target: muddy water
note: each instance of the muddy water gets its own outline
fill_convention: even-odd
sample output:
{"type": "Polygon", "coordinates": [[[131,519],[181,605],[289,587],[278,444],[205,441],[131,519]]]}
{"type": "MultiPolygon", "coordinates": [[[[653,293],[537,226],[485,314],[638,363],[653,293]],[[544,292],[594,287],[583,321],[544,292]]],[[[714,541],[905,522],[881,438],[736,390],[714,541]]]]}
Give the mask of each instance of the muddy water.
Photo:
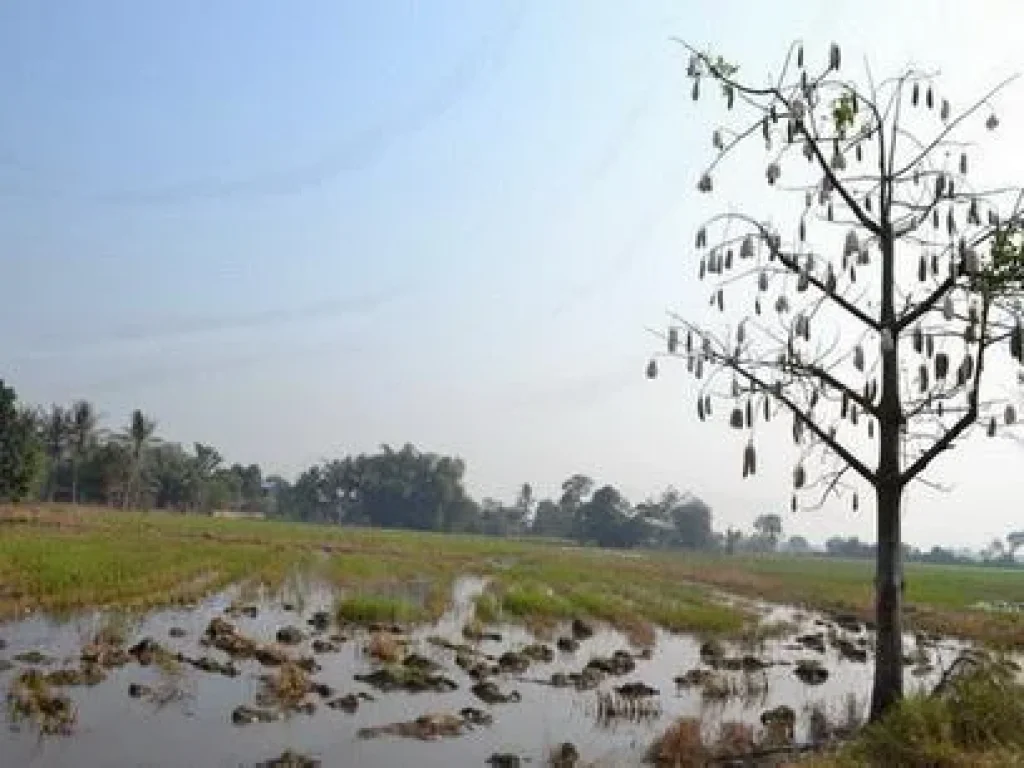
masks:
{"type": "MultiPolygon", "coordinates": [[[[322,668],[313,678],[334,688],[338,695],[363,691],[375,696],[350,715],[319,704],[314,715],[294,714],[276,722],[234,726],[230,712],[240,704],[254,705],[264,668],[254,661],[237,662],[242,674],[233,679],[184,667],[179,698],[161,705],[128,696],[129,683],[160,684],[161,672],[132,663],[115,670],[99,686],[66,688],[79,710],[74,736],[40,738],[28,724],[0,730],[0,766],[251,766],[290,748],[321,760],[324,766],[482,766],[493,752],[511,752],[543,766],[553,745],[573,741],[585,761],[605,765],[638,765],[649,742],[678,715],[702,716],[708,724],[736,719],[758,724],[761,711],[784,703],[798,712],[798,739],[806,728],[805,705],[824,703],[838,713],[851,692],[865,706],[870,688],[870,664],[844,661],[831,646],[822,654],[791,648],[792,636],[768,642],[756,655],[777,663],[757,675],[767,692],[721,705],[703,703],[700,688],[678,689],[672,679],[701,664],[697,638],[660,632],[650,659],[637,659],[634,673],[605,679],[599,691],[637,680],[658,689],[659,716],[638,722],[623,718],[605,722],[598,715],[597,692],[541,685],[531,680],[548,680],[553,672],[579,672],[590,658],[630,647],[620,633],[601,629],[574,653],[557,652],[552,663],[534,663],[523,676],[503,675],[495,678],[502,691],[518,690],[521,702],[487,706],[470,692],[473,682],[453,661],[454,654],[426,641],[434,634],[462,643],[461,629],[472,616],[472,599],[485,585],[480,579],[462,578],[456,583],[452,609],[435,625],[415,630],[411,649],[444,665],[443,673],[460,686],[453,693],[379,693],[352,678],[375,667],[362,651],[364,637],[357,633],[335,653],[315,655],[322,668]],[[391,737],[358,739],[359,728],[412,719],[427,712],[457,712],[467,705],[490,711],[495,721],[459,737],[428,742],[391,737]],[[822,660],[831,674],[824,684],[809,687],[795,677],[792,663],[805,657],[822,660]]],[[[76,664],[79,649],[100,626],[103,617],[93,614],[58,623],[40,617],[0,626],[0,635],[7,643],[0,657],[9,659],[24,651],[38,650],[57,659],[50,668],[76,664]]],[[[211,617],[221,615],[238,593],[230,589],[187,610],[167,610],[150,614],[129,630],[129,644],[149,635],[167,648],[193,656],[210,655],[227,662],[227,656],[198,642],[211,617]],[[184,629],[185,637],[169,637],[171,627],[184,629]]],[[[310,655],[308,618],[315,610],[330,609],[335,595],[316,585],[304,585],[301,612],[284,610],[279,601],[262,596],[256,618],[230,618],[241,633],[270,643],[281,626],[297,625],[308,637],[296,652],[310,655]]],[[[536,640],[515,626],[499,626],[503,642],[483,641],[479,650],[496,655],[536,640]]],[[[801,632],[821,630],[816,615],[802,615],[782,606],[754,605],[766,620],[799,620],[801,632]]],[[[958,648],[950,643],[930,652],[937,669],[951,661],[958,648]]],[[[934,683],[937,672],[915,678],[907,667],[908,687],[934,683]]],[[[0,674],[0,688],[5,688],[20,666],[0,674]]],[[[743,680],[743,673],[728,673],[734,680],[743,680]]]]}

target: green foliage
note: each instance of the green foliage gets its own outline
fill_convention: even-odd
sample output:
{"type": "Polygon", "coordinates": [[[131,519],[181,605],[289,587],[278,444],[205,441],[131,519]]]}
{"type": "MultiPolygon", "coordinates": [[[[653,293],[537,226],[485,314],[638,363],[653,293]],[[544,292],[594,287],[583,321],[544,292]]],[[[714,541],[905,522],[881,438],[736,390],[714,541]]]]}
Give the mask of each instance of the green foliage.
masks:
{"type": "Polygon", "coordinates": [[[19,407],[14,389],[7,386],[0,379],[0,501],[18,501],[28,497],[36,486],[43,469],[43,458],[40,444],[36,436],[35,421],[31,413],[19,407]]]}
{"type": "Polygon", "coordinates": [[[379,622],[406,622],[422,616],[422,611],[407,600],[370,594],[365,594],[347,597],[339,601],[335,610],[338,620],[348,622],[364,624],[379,622]]]}
{"type": "Polygon", "coordinates": [[[843,94],[833,102],[833,109],[832,114],[836,132],[841,137],[846,137],[848,129],[853,127],[856,111],[855,97],[848,92],[843,94]]]}

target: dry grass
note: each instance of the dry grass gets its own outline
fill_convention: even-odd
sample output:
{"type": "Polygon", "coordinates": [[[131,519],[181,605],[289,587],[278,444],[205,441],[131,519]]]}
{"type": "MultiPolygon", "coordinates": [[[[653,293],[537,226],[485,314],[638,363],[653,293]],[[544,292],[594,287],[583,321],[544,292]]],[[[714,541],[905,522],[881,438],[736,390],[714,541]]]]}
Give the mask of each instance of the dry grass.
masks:
{"type": "Polygon", "coordinates": [[[676,768],[703,768],[710,756],[709,751],[704,743],[701,720],[685,717],[677,720],[651,744],[646,758],[655,765],[676,768]]]}
{"type": "Polygon", "coordinates": [[[366,646],[366,653],[373,658],[384,663],[397,663],[403,658],[405,649],[405,639],[390,632],[372,632],[366,646]]]}

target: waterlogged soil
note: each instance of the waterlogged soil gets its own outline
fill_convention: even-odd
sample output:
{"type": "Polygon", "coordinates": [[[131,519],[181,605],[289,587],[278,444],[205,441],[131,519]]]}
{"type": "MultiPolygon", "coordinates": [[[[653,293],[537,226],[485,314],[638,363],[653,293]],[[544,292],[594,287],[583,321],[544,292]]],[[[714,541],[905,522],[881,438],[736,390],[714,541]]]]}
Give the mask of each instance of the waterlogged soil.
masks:
{"type": "MultiPolygon", "coordinates": [[[[185,663],[175,674],[156,662],[144,667],[134,658],[95,684],[54,688],[73,702],[77,715],[71,735],[42,737],[29,721],[13,722],[0,732],[0,764],[15,766],[254,766],[291,750],[322,761],[322,765],[366,767],[484,765],[494,753],[515,755],[545,766],[552,748],[571,741],[586,765],[639,765],[651,741],[679,716],[701,717],[712,731],[716,722],[745,721],[760,729],[762,712],[784,704],[796,712],[796,740],[807,739],[807,706],[822,703],[838,717],[850,693],[865,707],[871,683],[871,664],[856,660],[860,648],[871,646],[869,631],[837,629],[833,621],[780,606],[754,605],[766,622],[794,621],[793,631],[751,649],[725,643],[718,657],[696,637],[657,632],[654,646],[645,654],[619,633],[596,625],[594,634],[580,639],[575,651],[559,650],[558,638],[572,636],[572,625],[557,627],[540,639],[511,624],[486,627],[497,635],[473,641],[474,658],[494,667],[503,654],[542,642],[554,652],[550,655],[535,648],[524,672],[521,659],[506,657],[506,670],[487,677],[485,688],[465,671],[467,648],[459,667],[453,646],[469,644],[462,630],[473,619],[472,600],[485,586],[479,578],[457,580],[451,609],[435,624],[412,629],[404,653],[420,656],[410,663],[445,681],[427,691],[381,690],[359,679],[384,668],[365,652],[370,633],[364,628],[329,626],[320,631],[308,623],[317,611],[330,611],[336,595],[311,584],[298,609],[265,597],[249,602],[256,610],[224,614],[240,595],[231,589],[187,609],[152,612],[127,629],[125,649],[149,636],[165,650],[193,659],[207,656],[223,666],[220,671],[204,671],[185,663]],[[318,668],[309,675],[313,683],[327,686],[300,699],[315,704],[315,711],[295,709],[268,722],[233,723],[233,712],[275,711],[261,702],[265,676],[281,670],[251,658],[235,658],[200,641],[213,619],[228,620],[238,634],[298,659],[313,657],[318,668]],[[740,693],[723,701],[709,701],[701,685],[677,686],[676,679],[695,669],[709,670],[740,693]],[[552,676],[580,674],[592,659],[613,674],[585,675],[598,686],[589,690],[549,685],[552,676]],[[609,713],[607,695],[627,684],[626,692],[645,694],[623,713],[609,713]],[[827,671],[825,681],[809,686],[796,675],[797,663],[810,658],[827,671]],[[755,672],[730,670],[746,656],[771,665],[755,672]],[[437,716],[416,726],[400,726],[428,713],[437,716]],[[823,648],[810,636],[798,644],[794,638],[822,633],[823,648]],[[301,639],[289,632],[277,635],[286,626],[300,629],[301,639]],[[237,676],[222,674],[233,660],[237,676]]],[[[21,670],[35,668],[46,672],[80,665],[81,650],[105,623],[103,615],[91,614],[60,622],[40,617],[0,625],[0,670],[0,689],[8,689],[21,670]],[[47,658],[19,662],[35,651],[47,658]]],[[[962,647],[949,641],[928,641],[926,653],[933,668],[907,663],[907,688],[932,685],[962,647]]],[[[906,637],[907,655],[916,653],[918,640],[906,637]]]]}

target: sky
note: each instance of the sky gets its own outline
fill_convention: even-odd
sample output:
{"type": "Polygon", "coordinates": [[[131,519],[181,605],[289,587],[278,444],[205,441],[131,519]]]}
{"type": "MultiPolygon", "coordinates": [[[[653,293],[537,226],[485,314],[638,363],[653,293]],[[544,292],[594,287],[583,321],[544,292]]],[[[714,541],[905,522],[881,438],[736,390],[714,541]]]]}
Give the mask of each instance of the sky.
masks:
{"type": "MultiPolygon", "coordinates": [[[[717,527],[748,526],[763,512],[781,512],[786,530],[819,541],[839,532],[873,539],[873,508],[836,501],[816,511],[787,512],[794,451],[782,435],[766,435],[756,480],[740,480],[742,441],[719,422],[698,422],[693,407],[696,390],[681,366],[651,383],[642,374],[669,309],[697,316],[706,310],[706,288],[696,284],[692,238],[701,220],[719,208],[763,203],[763,169],[742,164],[725,170],[714,202],[696,193],[696,181],[712,154],[710,133],[722,111],[710,102],[692,104],[677,36],[725,55],[753,78],[776,72],[790,40],[804,39],[809,58],[825,59],[830,41],[841,42],[848,66],[885,74],[910,64],[941,71],[943,87],[956,105],[1024,67],[1018,35],[1024,12],[1016,1],[703,2],[521,1],[352,2],[247,0],[73,3],[10,0],[0,5],[0,370],[26,401],[44,404],[86,397],[97,403],[108,427],[118,427],[136,406],[155,416],[165,439],[213,443],[228,458],[292,476],[317,460],[406,443],[466,458],[471,492],[511,500],[523,481],[545,496],[577,471],[618,486],[635,502],[672,484],[709,502],[717,527]]],[[[1013,441],[972,439],[933,467],[948,492],[914,488],[906,504],[905,538],[919,545],[978,546],[1017,527],[1024,451],[1013,441]]],[[[1024,178],[1024,154],[1012,142],[1024,123],[1024,81],[994,101],[1002,127],[988,142],[976,172],[1010,182],[1024,178]]]]}

